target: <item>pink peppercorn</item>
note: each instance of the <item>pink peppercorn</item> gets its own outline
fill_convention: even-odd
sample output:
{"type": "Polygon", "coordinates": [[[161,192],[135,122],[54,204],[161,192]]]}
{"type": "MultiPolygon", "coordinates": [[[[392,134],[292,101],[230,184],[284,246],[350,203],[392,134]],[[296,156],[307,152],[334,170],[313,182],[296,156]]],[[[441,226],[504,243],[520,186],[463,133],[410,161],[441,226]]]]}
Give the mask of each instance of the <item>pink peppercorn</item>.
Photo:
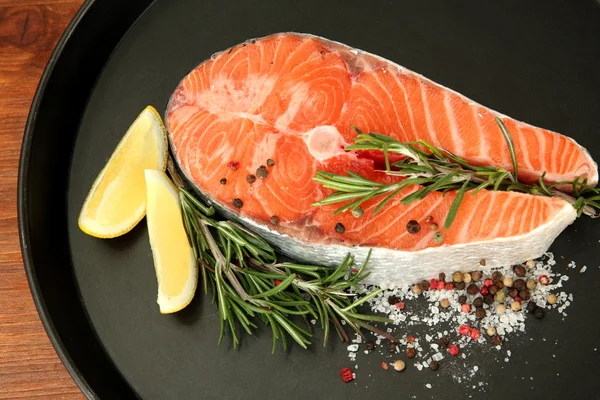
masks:
{"type": "Polygon", "coordinates": [[[547,275],[542,275],[539,277],[539,281],[543,286],[549,285],[551,280],[550,279],[547,275]]]}
{"type": "Polygon", "coordinates": [[[431,278],[430,285],[430,289],[433,290],[437,288],[438,281],[434,278],[432,280],[431,278]]]}
{"type": "Polygon", "coordinates": [[[275,286],[277,286],[281,284],[283,282],[280,280],[275,280],[275,286]]]}
{"type": "Polygon", "coordinates": [[[459,333],[462,335],[466,335],[470,334],[471,330],[471,327],[465,324],[464,324],[459,327],[459,333]]]}
{"type": "Polygon", "coordinates": [[[470,304],[463,304],[461,307],[462,312],[467,313],[471,312],[470,311],[470,304]]]}
{"type": "Polygon", "coordinates": [[[405,303],[401,302],[399,302],[395,304],[395,307],[400,310],[403,310],[405,307],[405,303]]]}
{"type": "Polygon", "coordinates": [[[453,356],[455,356],[459,354],[459,347],[453,344],[448,347],[448,353],[452,355],[453,356]]]}
{"type": "Polygon", "coordinates": [[[352,274],[357,274],[358,273],[358,269],[353,268],[352,271],[351,269],[352,274]]]}
{"type": "Polygon", "coordinates": [[[388,370],[389,368],[389,366],[387,362],[383,361],[382,360],[381,365],[384,370],[388,370]]]}
{"type": "Polygon", "coordinates": [[[483,296],[487,296],[489,293],[489,289],[485,286],[483,286],[480,290],[480,294],[483,296]]]}
{"type": "Polygon", "coordinates": [[[442,281],[438,281],[437,285],[437,289],[439,290],[443,290],[445,287],[445,283],[442,281]]]}
{"type": "Polygon", "coordinates": [[[514,302],[515,301],[519,303],[522,303],[523,300],[519,297],[518,296],[514,298],[514,302]]]}
{"type": "Polygon", "coordinates": [[[479,339],[480,335],[480,331],[479,330],[474,328],[474,329],[471,330],[469,334],[472,339],[475,340],[479,339]]]}
{"type": "Polygon", "coordinates": [[[454,288],[454,284],[452,283],[447,283],[445,287],[446,290],[453,290],[454,288]]]}
{"type": "Polygon", "coordinates": [[[353,375],[353,371],[349,368],[344,368],[340,371],[340,375],[343,381],[347,383],[353,380],[354,379],[353,375]]]}
{"type": "Polygon", "coordinates": [[[484,285],[485,287],[489,287],[493,285],[494,285],[494,284],[493,280],[488,278],[484,280],[484,285]]]}

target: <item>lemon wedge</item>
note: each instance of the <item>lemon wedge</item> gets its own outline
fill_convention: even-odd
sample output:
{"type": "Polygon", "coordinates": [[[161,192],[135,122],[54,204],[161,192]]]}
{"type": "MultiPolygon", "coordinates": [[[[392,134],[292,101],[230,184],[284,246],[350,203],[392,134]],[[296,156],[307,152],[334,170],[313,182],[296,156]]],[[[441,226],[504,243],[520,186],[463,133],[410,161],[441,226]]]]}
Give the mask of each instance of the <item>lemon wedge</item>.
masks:
{"type": "Polygon", "coordinates": [[[152,106],[148,106],[138,116],[119,143],[105,166],[95,180],[84,202],[79,216],[78,225],[82,231],[92,236],[100,238],[112,238],[123,235],[132,229],[143,219],[146,209],[146,192],[144,170],[148,169],[165,170],[168,153],[166,130],[159,114],[152,106]]]}
{"type": "Polygon", "coordinates": [[[146,205],[146,215],[150,242],[158,285],[158,292],[157,301],[161,313],[165,314],[176,312],[186,307],[192,300],[197,287],[198,275],[198,270],[193,251],[189,243],[183,221],[180,201],[177,190],[164,172],[159,170],[145,170],[145,177],[147,194],[146,205]]]}

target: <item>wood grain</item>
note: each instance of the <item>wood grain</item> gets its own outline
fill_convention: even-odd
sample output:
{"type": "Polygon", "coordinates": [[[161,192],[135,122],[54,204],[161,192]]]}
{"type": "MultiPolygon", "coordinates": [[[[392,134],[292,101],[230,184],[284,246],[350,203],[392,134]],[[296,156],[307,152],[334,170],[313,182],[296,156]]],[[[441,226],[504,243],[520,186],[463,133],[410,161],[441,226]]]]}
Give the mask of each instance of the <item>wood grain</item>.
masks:
{"type": "Polygon", "coordinates": [[[23,132],[30,105],[42,72],[57,41],[83,0],[58,1],[46,0],[0,0],[0,200],[0,291],[0,399],[80,399],[85,398],[73,381],[55,352],[40,321],[31,296],[23,267],[18,237],[16,196],[19,155],[23,132]]]}

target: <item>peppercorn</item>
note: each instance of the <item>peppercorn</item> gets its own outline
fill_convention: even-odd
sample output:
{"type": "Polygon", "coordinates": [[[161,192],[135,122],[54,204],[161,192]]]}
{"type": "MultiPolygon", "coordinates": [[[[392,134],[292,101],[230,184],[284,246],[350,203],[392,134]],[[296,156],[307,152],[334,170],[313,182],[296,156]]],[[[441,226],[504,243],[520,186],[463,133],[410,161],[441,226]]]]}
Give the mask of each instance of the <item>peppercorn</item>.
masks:
{"type": "Polygon", "coordinates": [[[396,360],[393,364],[394,370],[398,372],[400,372],[404,370],[405,368],[405,362],[402,360],[396,360]]]}
{"type": "Polygon", "coordinates": [[[220,178],[220,183],[221,185],[225,185],[227,183],[227,179],[226,178],[222,178],[221,180],[220,178]]]}
{"type": "Polygon", "coordinates": [[[540,307],[536,307],[533,313],[536,318],[539,319],[543,318],[544,316],[544,309],[540,307]]]}
{"type": "Polygon", "coordinates": [[[415,342],[415,337],[411,335],[407,336],[407,343],[409,343],[410,344],[415,342]]]}
{"type": "Polygon", "coordinates": [[[473,306],[477,308],[483,307],[483,304],[484,302],[482,297],[477,297],[477,298],[473,300],[473,306]]]}
{"type": "Polygon", "coordinates": [[[502,337],[503,336],[497,335],[492,338],[493,345],[494,344],[496,346],[500,346],[502,342],[502,337]]]}
{"type": "Polygon", "coordinates": [[[476,316],[478,319],[482,319],[482,318],[486,317],[487,313],[485,309],[483,308],[477,308],[476,312],[476,316]]]}
{"type": "Polygon", "coordinates": [[[232,200],[232,204],[235,208],[239,209],[243,207],[243,203],[241,199],[237,198],[235,198],[232,200]]]}
{"type": "Polygon", "coordinates": [[[239,162],[235,161],[230,161],[227,165],[227,167],[231,169],[232,171],[236,171],[239,167],[239,162]]]}
{"type": "Polygon", "coordinates": [[[269,220],[270,220],[270,224],[271,223],[274,225],[278,225],[280,222],[280,220],[278,216],[274,215],[272,216],[271,216],[269,220]]]}
{"type": "Polygon", "coordinates": [[[438,228],[438,224],[436,223],[431,223],[430,226],[430,230],[433,231],[437,231],[438,228]]]}
{"type": "Polygon", "coordinates": [[[466,303],[467,301],[467,297],[466,295],[462,295],[458,297],[458,301],[461,305],[466,303]]]}
{"type": "Polygon", "coordinates": [[[535,290],[537,287],[537,282],[533,279],[529,279],[528,281],[527,279],[526,285],[527,289],[531,290],[535,290]]]}
{"type": "Polygon", "coordinates": [[[484,286],[488,288],[494,285],[494,281],[493,280],[488,278],[489,279],[484,279],[484,286]]]}
{"type": "Polygon", "coordinates": [[[342,370],[341,368],[340,375],[342,380],[347,383],[353,380],[354,379],[353,372],[350,368],[343,368],[342,370]]]}
{"type": "Polygon", "coordinates": [[[486,332],[489,337],[494,337],[492,336],[496,335],[496,329],[493,327],[488,327],[486,331],[486,332]]]}
{"type": "Polygon", "coordinates": [[[498,291],[494,296],[494,298],[495,302],[500,303],[500,304],[505,302],[506,298],[506,293],[502,290],[500,291],[498,291]]]}
{"type": "Polygon", "coordinates": [[[448,353],[452,355],[453,356],[455,356],[459,354],[459,347],[453,344],[448,347],[448,353]]]}
{"type": "Polygon", "coordinates": [[[488,287],[484,286],[480,288],[480,294],[483,296],[485,296],[489,294],[489,290],[488,287]]]}
{"type": "Polygon", "coordinates": [[[360,207],[355,207],[357,208],[353,208],[351,212],[352,214],[355,218],[359,218],[364,214],[364,210],[360,207]]]}
{"type": "Polygon", "coordinates": [[[396,353],[397,349],[397,347],[396,343],[392,342],[389,342],[387,345],[389,353],[392,354],[396,353]]]}
{"type": "Polygon", "coordinates": [[[399,301],[397,296],[393,295],[392,295],[388,297],[388,304],[393,305],[397,303],[399,301]]]}
{"type": "Polygon", "coordinates": [[[505,286],[503,281],[502,280],[497,282],[496,281],[496,285],[495,283],[496,288],[500,290],[504,288],[505,286]]]}
{"type": "Polygon", "coordinates": [[[376,347],[374,342],[373,341],[370,341],[366,342],[366,349],[369,351],[371,351],[375,349],[375,347],[376,347]]]}
{"type": "Polygon", "coordinates": [[[424,280],[420,282],[419,285],[422,290],[425,291],[429,290],[430,286],[430,282],[426,280],[424,280]]]}
{"type": "Polygon", "coordinates": [[[518,296],[518,292],[520,292],[515,288],[511,288],[508,293],[511,298],[514,298],[518,296]]]}
{"type": "Polygon", "coordinates": [[[460,272],[456,272],[452,274],[452,278],[453,282],[458,283],[463,281],[463,274],[460,272]]]}
{"type": "Polygon", "coordinates": [[[480,331],[477,329],[474,328],[470,331],[469,336],[474,340],[478,340],[480,337],[480,331]]]}
{"type": "Polygon", "coordinates": [[[520,277],[524,277],[525,276],[527,272],[525,267],[522,265],[515,265],[513,268],[513,270],[516,276],[520,277]]]}
{"type": "Polygon", "coordinates": [[[429,365],[430,369],[434,371],[437,371],[439,369],[440,365],[438,361],[432,361],[429,365]]]}
{"type": "Polygon", "coordinates": [[[445,284],[444,281],[438,281],[437,283],[437,287],[435,287],[439,290],[443,290],[445,288],[445,284]]]}
{"type": "Polygon", "coordinates": [[[499,304],[496,308],[496,314],[500,315],[505,314],[506,310],[506,306],[503,304],[499,304]]]}
{"type": "Polygon", "coordinates": [[[415,234],[419,232],[421,228],[420,224],[415,220],[411,220],[407,223],[406,228],[409,234],[415,234]]]}
{"type": "Polygon", "coordinates": [[[462,282],[458,282],[454,284],[454,288],[457,290],[464,290],[466,285],[465,283],[461,281],[462,282]]]}
{"type": "Polygon", "coordinates": [[[518,312],[517,311],[521,310],[521,303],[517,301],[513,301],[510,306],[512,311],[518,312]]]}
{"type": "Polygon", "coordinates": [[[343,224],[338,222],[335,226],[335,231],[339,234],[343,234],[345,232],[345,228],[343,224]]]}
{"type": "Polygon", "coordinates": [[[536,262],[533,260],[528,260],[525,265],[528,269],[532,269],[536,266],[536,262]]]}
{"type": "Polygon", "coordinates": [[[449,307],[450,305],[449,299],[445,298],[440,301],[440,306],[445,309],[449,307]]]}
{"type": "Polygon", "coordinates": [[[494,286],[489,287],[489,294],[493,296],[494,295],[495,295],[498,290],[497,286],[494,285],[494,286]]]}
{"type": "Polygon", "coordinates": [[[550,284],[551,280],[547,275],[541,275],[539,278],[539,282],[543,285],[545,286],[550,284]]]}
{"type": "Polygon", "coordinates": [[[270,159],[267,159],[266,164],[267,162],[267,166],[272,167],[276,164],[275,163],[274,160],[270,159]]]}
{"type": "Polygon", "coordinates": [[[473,271],[472,273],[471,271],[471,276],[472,280],[477,281],[481,280],[481,279],[483,275],[481,271],[473,271]]]}
{"type": "Polygon", "coordinates": [[[486,259],[481,258],[479,262],[481,266],[486,266],[486,259]]]}
{"type": "Polygon", "coordinates": [[[406,349],[406,356],[411,359],[415,357],[417,352],[416,353],[416,349],[412,347],[410,347],[406,349]]]}
{"type": "Polygon", "coordinates": [[[501,272],[497,271],[496,271],[492,274],[491,278],[494,283],[496,283],[502,280],[503,279],[503,275],[501,272]]]}
{"type": "Polygon", "coordinates": [[[463,324],[459,326],[459,334],[462,335],[467,335],[470,333],[471,329],[471,328],[469,325],[463,324]]]}
{"type": "Polygon", "coordinates": [[[426,223],[429,223],[433,221],[433,217],[432,216],[428,216],[425,220],[426,223]]]}
{"type": "Polygon", "coordinates": [[[438,277],[438,281],[440,281],[445,282],[446,276],[446,274],[442,272],[443,273],[440,273],[438,277]]]}
{"type": "Polygon", "coordinates": [[[434,242],[438,244],[443,242],[444,238],[443,234],[439,231],[435,233],[434,234],[432,238],[434,242]]]}
{"type": "Polygon", "coordinates": [[[249,174],[247,177],[247,182],[251,184],[255,182],[256,180],[256,176],[252,174],[249,174]]]}
{"type": "Polygon", "coordinates": [[[529,313],[533,313],[537,306],[535,303],[535,302],[532,301],[527,304],[526,309],[529,313]]]}
{"type": "Polygon", "coordinates": [[[464,275],[463,273],[463,277],[462,281],[466,284],[469,284],[472,280],[471,274],[469,273],[465,273],[464,275]]]}
{"type": "Polygon", "coordinates": [[[558,300],[558,297],[554,294],[550,294],[547,299],[547,303],[551,305],[556,304],[558,300]]]}
{"type": "Polygon", "coordinates": [[[486,304],[490,305],[494,303],[494,297],[491,293],[485,296],[484,295],[484,300],[485,304],[486,304]]]}
{"type": "Polygon", "coordinates": [[[525,281],[522,279],[518,279],[513,282],[513,288],[515,288],[518,292],[527,288],[525,281]]]}
{"type": "Polygon", "coordinates": [[[400,301],[396,303],[395,306],[397,309],[402,310],[405,308],[405,303],[401,301],[400,301]]]}
{"type": "Polygon", "coordinates": [[[416,285],[413,285],[412,289],[413,293],[417,294],[418,295],[422,293],[422,290],[419,284],[414,284],[416,285]]]}
{"type": "Polygon", "coordinates": [[[504,288],[505,287],[512,287],[513,283],[513,279],[509,277],[505,277],[503,281],[504,288]]]}
{"type": "Polygon", "coordinates": [[[465,313],[469,313],[471,308],[469,304],[462,304],[461,309],[462,312],[465,313]]]}
{"type": "Polygon", "coordinates": [[[262,180],[266,179],[268,176],[269,172],[267,168],[263,165],[261,165],[256,171],[256,177],[262,180]]]}
{"type": "Polygon", "coordinates": [[[449,343],[449,339],[446,337],[442,337],[439,342],[439,346],[443,348],[447,347],[449,343]]]}
{"type": "Polygon", "coordinates": [[[470,284],[467,288],[467,293],[471,295],[476,295],[479,291],[479,290],[476,284],[470,284]]]}
{"type": "Polygon", "coordinates": [[[450,291],[454,290],[454,284],[451,282],[447,283],[446,284],[445,289],[448,291],[450,291]]]}
{"type": "Polygon", "coordinates": [[[519,292],[519,296],[522,300],[527,301],[531,298],[531,293],[527,290],[523,290],[519,292]]]}

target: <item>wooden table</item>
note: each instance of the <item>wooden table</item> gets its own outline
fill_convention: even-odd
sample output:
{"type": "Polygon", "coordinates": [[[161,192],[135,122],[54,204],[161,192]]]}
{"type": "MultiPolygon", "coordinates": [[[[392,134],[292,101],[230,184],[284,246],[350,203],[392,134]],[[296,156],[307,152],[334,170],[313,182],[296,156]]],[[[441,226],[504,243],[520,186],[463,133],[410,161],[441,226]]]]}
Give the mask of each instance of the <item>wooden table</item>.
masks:
{"type": "Polygon", "coordinates": [[[68,373],[55,352],[40,321],[32,299],[24,271],[18,237],[16,196],[19,156],[24,128],[30,105],[42,72],[57,41],[83,0],[0,0],[0,200],[0,291],[0,399],[80,399],[85,398],[68,373]]]}

